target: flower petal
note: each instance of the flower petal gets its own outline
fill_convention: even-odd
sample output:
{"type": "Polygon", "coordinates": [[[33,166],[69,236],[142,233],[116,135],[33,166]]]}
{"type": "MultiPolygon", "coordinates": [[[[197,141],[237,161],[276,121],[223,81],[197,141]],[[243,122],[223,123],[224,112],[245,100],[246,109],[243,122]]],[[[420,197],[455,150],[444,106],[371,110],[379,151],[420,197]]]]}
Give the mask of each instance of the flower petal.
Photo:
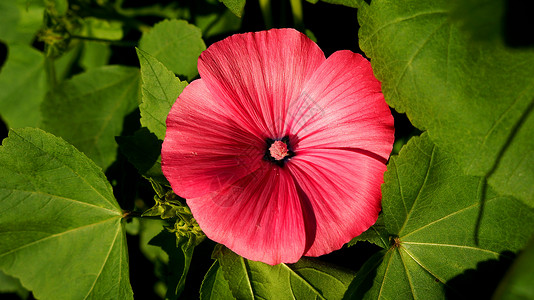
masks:
{"type": "Polygon", "coordinates": [[[244,123],[255,124],[256,128],[255,132],[262,132],[266,138],[280,138],[288,134],[285,118],[289,102],[299,96],[304,84],[325,59],[324,54],[317,45],[303,34],[293,29],[274,29],[267,31],[234,35],[212,45],[200,55],[198,65],[199,73],[209,89],[229,110],[236,113],[238,119],[244,123]]]}
{"type": "Polygon", "coordinates": [[[211,94],[206,87],[203,80],[199,79],[192,82],[187,86],[173,106],[167,118],[167,131],[162,147],[162,169],[164,174],[169,181],[175,193],[185,198],[199,197],[215,190],[219,190],[225,186],[234,182],[259,168],[265,149],[265,141],[261,138],[254,135],[242,124],[237,123],[231,113],[220,106],[218,101],[211,94]]]}
{"type": "Polygon", "coordinates": [[[313,240],[314,236],[306,233],[305,227],[315,227],[313,219],[309,219],[310,224],[305,225],[303,210],[307,210],[305,216],[312,215],[311,207],[302,206],[298,193],[290,174],[286,169],[277,167],[265,162],[263,167],[255,172],[228,186],[207,196],[186,200],[195,218],[208,238],[225,245],[238,254],[248,259],[264,262],[273,265],[283,262],[290,263],[296,262],[302,256],[313,240]]]}
{"type": "Polygon", "coordinates": [[[363,232],[376,222],[380,208],[381,192],[380,188],[386,168],[385,162],[362,153],[344,150],[320,149],[314,149],[300,153],[289,162],[287,166],[299,186],[304,192],[312,208],[316,222],[315,241],[304,255],[311,256],[319,256],[341,248],[344,244],[363,232]]]}
{"type": "Polygon", "coordinates": [[[292,133],[298,137],[298,149],[318,148],[355,149],[364,150],[381,157],[386,161],[392,149],[394,138],[393,118],[381,92],[380,82],[374,77],[370,63],[360,55],[345,50],[335,52],[323,63],[306,84],[301,95],[291,106],[287,118],[292,133]]]}

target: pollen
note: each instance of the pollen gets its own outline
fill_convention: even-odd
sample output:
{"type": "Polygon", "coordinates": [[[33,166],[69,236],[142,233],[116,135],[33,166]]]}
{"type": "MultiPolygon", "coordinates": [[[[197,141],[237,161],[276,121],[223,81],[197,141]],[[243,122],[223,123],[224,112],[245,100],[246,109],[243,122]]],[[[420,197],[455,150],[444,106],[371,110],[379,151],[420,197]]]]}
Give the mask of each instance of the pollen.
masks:
{"type": "Polygon", "coordinates": [[[271,157],[278,161],[283,159],[287,156],[289,155],[288,152],[287,144],[282,141],[274,141],[272,145],[271,145],[269,149],[271,157]]]}

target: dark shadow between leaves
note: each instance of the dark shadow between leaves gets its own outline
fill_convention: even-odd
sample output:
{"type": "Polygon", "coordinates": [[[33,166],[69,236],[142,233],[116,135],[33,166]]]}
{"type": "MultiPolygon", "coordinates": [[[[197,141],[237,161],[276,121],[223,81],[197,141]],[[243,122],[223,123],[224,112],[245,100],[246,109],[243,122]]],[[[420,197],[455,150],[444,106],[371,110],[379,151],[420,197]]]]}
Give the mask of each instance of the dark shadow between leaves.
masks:
{"type": "Polygon", "coordinates": [[[498,259],[492,259],[478,263],[476,269],[469,269],[446,282],[444,286],[446,298],[449,299],[490,299],[498,285],[513,262],[516,255],[508,250],[504,252],[501,252],[498,259]]]}
{"type": "Polygon", "coordinates": [[[386,250],[382,250],[371,257],[367,261],[361,268],[357,273],[356,276],[350,284],[343,298],[344,300],[353,299],[362,299],[367,292],[372,286],[377,273],[377,269],[382,262],[386,253],[386,250]]]}
{"type": "Polygon", "coordinates": [[[513,0],[507,0],[504,18],[504,39],[507,45],[511,47],[534,47],[534,35],[531,34],[531,28],[534,28],[534,19],[532,15],[532,11],[530,8],[531,3],[529,1],[513,0]]]}
{"type": "Polygon", "coordinates": [[[166,299],[178,299],[184,288],[185,281],[193,252],[193,247],[180,247],[184,245],[181,243],[177,244],[176,235],[165,229],[154,237],[148,244],[151,245],[160,247],[169,257],[168,265],[164,267],[161,274],[164,279],[167,286],[166,299]]]}

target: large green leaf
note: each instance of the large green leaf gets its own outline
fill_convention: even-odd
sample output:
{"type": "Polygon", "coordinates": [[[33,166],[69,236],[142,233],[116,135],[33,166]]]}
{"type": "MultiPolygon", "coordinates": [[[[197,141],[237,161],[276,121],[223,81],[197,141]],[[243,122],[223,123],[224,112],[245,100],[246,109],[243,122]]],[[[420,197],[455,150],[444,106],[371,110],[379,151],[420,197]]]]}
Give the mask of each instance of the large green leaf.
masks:
{"type": "Polygon", "coordinates": [[[500,39],[493,43],[475,43],[469,38],[470,34],[464,28],[470,26],[468,22],[457,23],[450,13],[457,8],[451,1],[385,0],[372,0],[370,6],[365,6],[359,11],[360,31],[360,46],[371,60],[375,74],[382,83],[382,88],[388,103],[400,112],[405,112],[415,126],[421,129],[427,129],[432,140],[456,159],[467,174],[488,177],[488,181],[498,192],[514,196],[534,207],[534,152],[534,140],[531,133],[534,129],[534,51],[506,49],[500,39]]]}
{"type": "MultiPolygon", "coordinates": [[[[383,212],[386,230],[396,237],[390,247],[379,254],[380,259],[374,258],[371,263],[375,265],[374,271],[358,273],[356,281],[360,284],[352,284],[349,293],[357,298],[374,299],[435,299],[444,297],[444,284],[469,269],[475,269],[479,263],[492,259],[497,259],[511,251],[518,251],[525,245],[534,230],[534,210],[512,197],[499,196],[488,186],[484,184],[484,177],[464,176],[454,159],[434,145],[425,133],[420,137],[412,138],[399,154],[390,159],[383,187],[383,212]],[[482,213],[480,221],[477,227],[478,213],[482,213]],[[360,288],[365,284],[369,284],[368,290],[360,288]]],[[[497,276],[503,274],[488,274],[497,276]]]]}
{"type": "Polygon", "coordinates": [[[295,264],[282,264],[271,266],[264,263],[247,260],[225,248],[221,248],[215,255],[219,262],[224,276],[228,283],[233,296],[238,299],[340,299],[343,295],[353,277],[350,272],[307,258],[303,258],[295,264]]]}
{"type": "Polygon", "coordinates": [[[10,45],[8,49],[8,58],[0,73],[0,115],[10,128],[16,128],[30,126],[37,126],[41,120],[41,116],[39,108],[46,92],[46,78],[44,70],[44,57],[42,53],[29,46],[20,44],[22,45],[10,45]]]}
{"type": "Polygon", "coordinates": [[[56,90],[48,94],[41,107],[43,116],[43,128],[63,138],[75,146],[96,162],[99,166],[105,169],[115,160],[117,148],[115,137],[121,134],[124,117],[138,106],[139,74],[138,69],[124,66],[107,66],[99,68],[92,69],[60,84],[56,90]]]}
{"type": "Polygon", "coordinates": [[[0,1],[0,20],[2,20],[2,26],[0,26],[0,41],[8,43],[14,43],[29,44],[34,38],[43,21],[43,14],[44,8],[43,1],[39,0],[11,0],[7,1],[0,1]]]}
{"type": "Polygon", "coordinates": [[[139,58],[141,68],[142,88],[142,102],[140,106],[141,118],[141,124],[146,127],[157,136],[160,140],[164,140],[166,129],[166,122],[167,116],[172,106],[187,84],[185,81],[181,81],[159,61],[145,51],[137,49],[137,53],[139,58]]]}
{"type": "Polygon", "coordinates": [[[110,185],[99,167],[84,155],[63,140],[39,129],[26,128],[11,131],[0,148],[0,267],[5,273],[19,278],[24,286],[32,291],[38,299],[133,299],[132,291],[129,282],[127,249],[125,237],[121,223],[122,212],[115,199],[110,185]]]}
{"type": "Polygon", "coordinates": [[[139,48],[149,53],[160,61],[170,70],[179,75],[184,76],[190,80],[198,74],[197,67],[197,61],[200,54],[206,47],[201,37],[201,30],[193,25],[189,24],[185,21],[181,20],[165,20],[158,23],[149,31],[144,33],[139,43],[139,48]]]}

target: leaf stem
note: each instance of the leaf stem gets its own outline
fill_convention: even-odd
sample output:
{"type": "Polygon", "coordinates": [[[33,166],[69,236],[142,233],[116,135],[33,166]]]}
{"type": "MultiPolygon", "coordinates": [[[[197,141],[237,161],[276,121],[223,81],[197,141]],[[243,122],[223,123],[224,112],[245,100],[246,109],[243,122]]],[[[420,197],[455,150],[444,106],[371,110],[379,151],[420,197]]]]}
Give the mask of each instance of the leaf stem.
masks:
{"type": "Polygon", "coordinates": [[[55,66],[54,60],[53,58],[49,56],[45,56],[45,60],[44,65],[45,63],[45,68],[46,76],[48,84],[48,88],[49,90],[53,90],[57,85],[57,80],[55,66]]]}

